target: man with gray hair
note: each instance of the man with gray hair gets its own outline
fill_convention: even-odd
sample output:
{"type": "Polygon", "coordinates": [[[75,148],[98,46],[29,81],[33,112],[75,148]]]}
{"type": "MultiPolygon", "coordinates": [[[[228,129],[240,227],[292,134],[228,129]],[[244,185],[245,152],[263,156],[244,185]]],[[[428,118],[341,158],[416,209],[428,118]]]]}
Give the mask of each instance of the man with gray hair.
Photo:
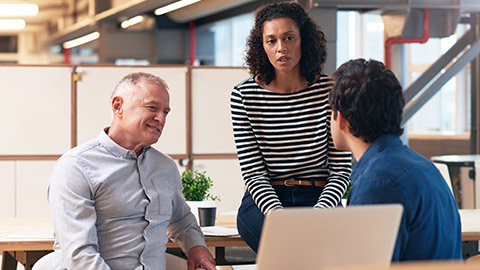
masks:
{"type": "Polygon", "coordinates": [[[111,125],[102,130],[98,137],[67,152],[58,160],[51,177],[48,192],[56,238],[54,249],[55,269],[79,269],[83,270],[118,269],[165,269],[165,250],[169,237],[178,243],[188,256],[188,270],[200,267],[211,270],[215,269],[214,259],[206,247],[203,235],[182,195],[182,187],[179,173],[174,160],[151,147],[161,136],[170,109],[168,88],[165,82],[157,76],[145,73],[131,73],[122,78],[113,91],[111,102],[113,117],[111,125]]]}

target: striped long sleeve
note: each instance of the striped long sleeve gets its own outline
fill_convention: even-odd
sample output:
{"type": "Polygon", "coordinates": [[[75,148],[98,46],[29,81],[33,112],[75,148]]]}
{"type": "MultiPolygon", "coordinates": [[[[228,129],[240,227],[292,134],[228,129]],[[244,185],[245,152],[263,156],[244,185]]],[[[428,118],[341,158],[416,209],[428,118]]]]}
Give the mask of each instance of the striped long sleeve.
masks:
{"type": "Polygon", "coordinates": [[[231,109],[234,137],[243,178],[249,192],[260,210],[265,213],[273,209],[284,208],[269,181],[276,180],[296,179],[301,180],[324,180],[326,184],[314,208],[328,208],[336,206],[347,189],[351,168],[351,153],[335,150],[330,133],[330,115],[331,111],[328,101],[328,95],[332,85],[331,79],[324,75],[315,83],[306,89],[291,93],[276,93],[263,88],[250,78],[235,86],[231,95],[231,109]]]}

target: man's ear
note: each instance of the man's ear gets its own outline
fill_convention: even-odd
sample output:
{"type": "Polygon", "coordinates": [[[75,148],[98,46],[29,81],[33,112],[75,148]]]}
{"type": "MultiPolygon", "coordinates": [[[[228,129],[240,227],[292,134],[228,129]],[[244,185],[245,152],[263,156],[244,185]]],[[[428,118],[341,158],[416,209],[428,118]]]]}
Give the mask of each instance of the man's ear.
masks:
{"type": "Polygon", "coordinates": [[[111,102],[113,113],[113,114],[117,116],[121,116],[123,112],[123,101],[122,97],[118,96],[114,96],[116,97],[113,97],[111,102]]]}
{"type": "Polygon", "coordinates": [[[337,117],[336,121],[338,122],[338,126],[339,130],[344,131],[349,130],[349,123],[346,119],[344,115],[339,111],[337,111],[337,117]]]}

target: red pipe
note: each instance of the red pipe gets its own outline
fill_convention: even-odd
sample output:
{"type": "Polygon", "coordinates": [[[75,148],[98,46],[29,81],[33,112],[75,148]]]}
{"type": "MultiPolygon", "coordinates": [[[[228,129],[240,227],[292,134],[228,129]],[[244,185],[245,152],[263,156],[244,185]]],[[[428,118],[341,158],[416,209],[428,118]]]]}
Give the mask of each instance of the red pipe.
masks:
{"type": "Polygon", "coordinates": [[[64,64],[71,64],[70,57],[70,49],[65,49],[64,47],[63,51],[64,59],[64,64]]]}
{"type": "Polygon", "coordinates": [[[190,59],[189,64],[192,65],[193,65],[196,57],[196,34],[195,21],[193,20],[189,22],[190,41],[190,59]]]}
{"type": "Polygon", "coordinates": [[[424,16],[423,17],[423,37],[417,38],[400,38],[396,37],[388,38],[385,42],[385,65],[390,68],[391,66],[391,47],[393,44],[412,43],[425,43],[430,37],[429,13],[429,9],[423,9],[424,16]]]}

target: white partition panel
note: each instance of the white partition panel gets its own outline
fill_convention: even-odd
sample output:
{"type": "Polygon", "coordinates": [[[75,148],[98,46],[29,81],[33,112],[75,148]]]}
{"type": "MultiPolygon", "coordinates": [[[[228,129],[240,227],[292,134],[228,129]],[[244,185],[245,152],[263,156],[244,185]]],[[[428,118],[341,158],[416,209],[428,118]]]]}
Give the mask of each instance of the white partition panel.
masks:
{"type": "Polygon", "coordinates": [[[197,160],[194,161],[194,170],[205,171],[209,177],[213,180],[213,186],[211,191],[212,195],[220,196],[221,201],[217,203],[217,213],[222,214],[222,213],[235,212],[237,211],[244,193],[245,188],[238,162],[236,159],[214,160],[197,160]]]}
{"type": "Polygon", "coordinates": [[[70,148],[71,136],[71,67],[34,66],[0,66],[0,81],[2,85],[0,89],[0,124],[2,130],[0,134],[0,155],[56,155],[61,154],[70,148]]]}
{"type": "Polygon", "coordinates": [[[172,110],[167,119],[167,123],[159,141],[154,147],[167,154],[184,154],[186,150],[186,67],[123,67],[111,66],[107,67],[103,66],[94,67],[90,66],[81,66],[77,68],[77,72],[82,75],[82,79],[77,83],[77,96],[78,144],[83,143],[97,136],[101,129],[111,123],[112,115],[110,103],[110,96],[117,83],[124,75],[134,72],[147,72],[158,76],[164,79],[169,87],[170,97],[170,105],[172,110]]]}
{"type": "Polygon", "coordinates": [[[56,161],[17,161],[16,168],[16,217],[24,218],[25,217],[50,217],[49,205],[47,201],[46,194],[48,183],[56,161]]]}
{"type": "Polygon", "coordinates": [[[247,70],[240,68],[194,68],[192,72],[192,125],[193,139],[192,143],[193,153],[236,153],[231,122],[230,105],[230,96],[234,86],[249,77],[247,70]]]}
{"type": "Polygon", "coordinates": [[[15,161],[0,161],[0,181],[2,185],[0,189],[0,218],[13,218],[15,215],[15,161]]]}

